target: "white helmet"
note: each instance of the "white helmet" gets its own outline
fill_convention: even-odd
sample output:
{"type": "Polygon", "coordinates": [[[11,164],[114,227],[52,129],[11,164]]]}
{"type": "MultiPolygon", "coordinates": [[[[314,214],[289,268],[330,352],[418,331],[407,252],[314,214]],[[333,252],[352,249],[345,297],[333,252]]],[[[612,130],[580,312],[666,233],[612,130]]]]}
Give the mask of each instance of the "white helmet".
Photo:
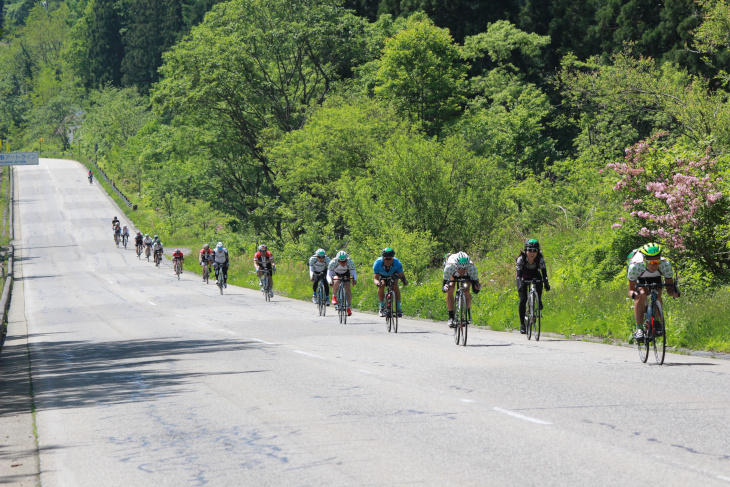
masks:
{"type": "Polygon", "coordinates": [[[222,250],[223,248],[223,244],[222,242],[218,242],[216,245],[216,249],[218,250],[222,250]]]}
{"type": "Polygon", "coordinates": [[[468,255],[464,252],[460,252],[457,254],[456,263],[456,267],[458,270],[462,270],[467,268],[469,264],[470,260],[468,255]]]}

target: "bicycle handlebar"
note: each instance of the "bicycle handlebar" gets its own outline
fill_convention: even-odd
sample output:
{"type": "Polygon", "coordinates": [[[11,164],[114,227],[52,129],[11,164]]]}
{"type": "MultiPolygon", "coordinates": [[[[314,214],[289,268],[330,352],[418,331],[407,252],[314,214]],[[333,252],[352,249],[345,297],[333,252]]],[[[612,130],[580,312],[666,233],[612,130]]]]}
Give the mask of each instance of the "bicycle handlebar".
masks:
{"type": "Polygon", "coordinates": [[[660,288],[666,288],[673,287],[678,297],[682,295],[681,294],[677,286],[676,282],[667,284],[665,283],[637,283],[635,287],[637,288],[655,289],[660,288]]]}

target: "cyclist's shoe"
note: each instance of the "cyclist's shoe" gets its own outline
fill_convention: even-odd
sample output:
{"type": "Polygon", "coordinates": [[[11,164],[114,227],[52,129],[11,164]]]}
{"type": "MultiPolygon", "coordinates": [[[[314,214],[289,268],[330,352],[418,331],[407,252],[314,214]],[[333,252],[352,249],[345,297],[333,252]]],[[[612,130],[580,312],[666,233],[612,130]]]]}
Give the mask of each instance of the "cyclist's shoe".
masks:
{"type": "Polygon", "coordinates": [[[348,307],[347,310],[347,316],[351,316],[352,314],[351,308],[348,307]]]}
{"type": "Polygon", "coordinates": [[[227,288],[227,282],[224,281],[224,288],[227,288]]]}
{"type": "Polygon", "coordinates": [[[325,298],[325,302],[326,306],[330,306],[330,303],[329,296],[326,296],[325,298]]]}
{"type": "Polygon", "coordinates": [[[642,342],[644,338],[643,330],[641,328],[637,328],[634,333],[634,340],[635,338],[638,342],[642,342]]]}
{"type": "Polygon", "coordinates": [[[664,328],[662,323],[656,322],[655,321],[654,328],[654,335],[658,337],[662,336],[664,332],[664,328]]]}
{"type": "Polygon", "coordinates": [[[312,302],[315,304],[317,304],[317,297],[316,292],[314,295],[313,293],[312,302]]]}
{"type": "Polygon", "coordinates": [[[332,305],[337,305],[337,301],[336,296],[333,296],[331,301],[332,305]]]}
{"type": "Polygon", "coordinates": [[[380,307],[382,308],[379,308],[379,316],[381,317],[385,317],[386,315],[386,309],[384,307],[380,307]]]}
{"type": "Polygon", "coordinates": [[[543,310],[543,303],[541,300],[539,303],[539,310],[543,310]]]}
{"type": "Polygon", "coordinates": [[[454,318],[449,318],[448,322],[448,326],[451,328],[456,328],[456,323],[454,318]]]}
{"type": "Polygon", "coordinates": [[[526,327],[523,323],[520,328],[520,333],[522,334],[526,334],[526,327]]]}
{"type": "Polygon", "coordinates": [[[399,309],[396,311],[397,317],[402,317],[403,315],[402,310],[399,309]]]}
{"type": "Polygon", "coordinates": [[[274,297],[274,293],[273,290],[269,290],[269,295],[270,297],[274,297]]]}

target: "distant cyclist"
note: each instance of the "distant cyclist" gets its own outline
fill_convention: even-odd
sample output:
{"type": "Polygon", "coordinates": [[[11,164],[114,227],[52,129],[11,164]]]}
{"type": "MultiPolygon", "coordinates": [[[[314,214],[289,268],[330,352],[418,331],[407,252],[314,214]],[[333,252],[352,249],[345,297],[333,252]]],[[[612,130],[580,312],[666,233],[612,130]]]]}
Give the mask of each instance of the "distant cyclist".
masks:
{"type": "MultiPolygon", "coordinates": [[[[333,306],[337,304],[337,293],[339,288],[344,282],[347,300],[346,306],[347,315],[351,317],[352,313],[350,306],[352,299],[350,280],[354,286],[357,281],[357,276],[355,266],[353,262],[345,251],[341,251],[337,253],[336,258],[329,263],[328,268],[328,274],[327,279],[333,285],[332,294],[333,292],[332,302],[333,306]]],[[[339,303],[341,307],[344,303],[339,303]]]]}
{"type": "MultiPolygon", "coordinates": [[[[407,280],[404,274],[403,267],[399,259],[395,258],[395,250],[387,246],[381,253],[381,257],[376,260],[373,265],[374,279],[374,284],[378,287],[377,292],[379,303],[379,313],[381,317],[386,316],[385,303],[385,294],[383,277],[398,276],[403,282],[403,286],[407,285],[407,280]]],[[[393,283],[393,289],[395,294],[396,304],[396,312],[398,317],[402,316],[401,297],[398,281],[396,279],[393,283]]]]}
{"type": "Polygon", "coordinates": [[[114,228],[121,223],[119,221],[117,217],[117,216],[114,216],[112,222],[112,227],[114,228]]]}
{"type": "Polygon", "coordinates": [[[525,242],[524,251],[520,253],[516,260],[516,281],[519,298],[518,310],[521,324],[520,331],[522,334],[526,334],[525,319],[525,315],[528,296],[528,284],[523,281],[527,280],[541,279],[542,282],[535,284],[539,299],[539,309],[543,310],[542,292],[544,283],[545,291],[550,291],[550,286],[548,282],[545,260],[540,250],[540,243],[535,239],[530,239],[525,242]]]}
{"type": "Polygon", "coordinates": [[[476,267],[467,254],[463,252],[455,253],[452,264],[447,257],[447,265],[444,267],[442,288],[443,292],[447,293],[447,306],[449,318],[448,325],[453,328],[455,327],[455,301],[454,297],[455,289],[455,282],[456,278],[468,278],[470,282],[471,286],[466,288],[465,292],[466,298],[467,314],[469,322],[471,322],[471,313],[470,313],[472,297],[470,291],[470,287],[476,295],[481,290],[481,285],[479,281],[478,272],[476,267]]]}
{"type": "Polygon", "coordinates": [[[152,251],[153,249],[153,256],[155,256],[159,255],[161,259],[164,252],[164,248],[162,243],[158,238],[153,244],[152,251]]]}
{"type": "Polygon", "coordinates": [[[87,176],[88,178],[90,183],[92,183],[93,179],[93,174],[91,170],[89,170],[87,176]]]}
{"type": "Polygon", "coordinates": [[[224,285],[224,288],[227,288],[227,277],[229,265],[229,257],[228,250],[224,247],[222,242],[218,242],[214,251],[213,252],[213,265],[216,277],[216,285],[221,277],[220,273],[221,271],[224,285]]]}
{"type": "Polygon", "coordinates": [[[129,232],[127,225],[125,225],[122,227],[121,234],[122,238],[127,240],[128,241],[130,235],[129,232]]]}
{"type": "Polygon", "coordinates": [[[144,242],[144,238],[139,230],[135,236],[135,245],[140,253],[141,253],[144,242]]]}
{"type": "MultiPolygon", "coordinates": [[[[202,266],[200,267],[207,266],[210,271],[210,267],[213,260],[213,252],[210,248],[209,244],[206,243],[200,251],[199,254],[199,264],[202,266]]],[[[205,277],[202,278],[205,280],[205,277]]]]}
{"type": "MultiPolygon", "coordinates": [[[[649,243],[629,254],[631,258],[628,269],[629,295],[634,302],[635,321],[637,326],[633,337],[638,340],[643,340],[643,332],[641,326],[644,319],[644,312],[649,291],[645,288],[641,287],[637,289],[636,284],[648,284],[652,283],[661,284],[663,277],[665,285],[674,284],[672,264],[662,256],[663,247],[656,243],[649,243]]],[[[675,298],[679,297],[675,286],[669,286],[666,291],[675,298]]],[[[658,288],[657,293],[662,304],[662,289],[658,288]]],[[[664,330],[657,330],[658,334],[664,330]]]]}
{"type": "Polygon", "coordinates": [[[122,231],[118,221],[117,223],[114,227],[113,232],[114,230],[114,235],[113,240],[117,243],[118,243],[121,237],[121,233],[122,231]]]}
{"type": "Polygon", "coordinates": [[[179,260],[181,264],[180,271],[181,275],[182,273],[182,265],[184,262],[184,256],[182,252],[179,248],[176,248],[172,254],[173,266],[173,271],[175,267],[175,263],[179,260]]]}
{"type": "Polygon", "coordinates": [[[330,258],[326,256],[326,251],[320,248],[310,258],[308,262],[309,268],[310,279],[313,283],[313,303],[317,304],[317,288],[320,281],[323,281],[326,296],[325,300],[327,305],[329,305],[329,284],[326,275],[328,267],[330,263],[330,258]]]}
{"type": "Polygon", "coordinates": [[[275,265],[273,255],[268,249],[266,245],[263,244],[258,247],[258,251],[254,255],[253,261],[259,280],[259,286],[262,287],[263,283],[261,279],[264,270],[269,270],[270,290],[270,296],[273,297],[273,275],[275,272],[275,265]]]}

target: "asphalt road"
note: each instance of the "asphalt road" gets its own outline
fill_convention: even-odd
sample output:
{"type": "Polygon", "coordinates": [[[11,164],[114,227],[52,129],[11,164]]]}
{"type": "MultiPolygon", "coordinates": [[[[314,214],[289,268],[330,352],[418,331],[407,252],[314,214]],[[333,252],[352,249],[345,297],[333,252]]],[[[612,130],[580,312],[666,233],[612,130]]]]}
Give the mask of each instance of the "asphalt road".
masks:
{"type": "MultiPolygon", "coordinates": [[[[121,214],[96,184],[89,186],[83,166],[69,161],[43,159],[38,167],[18,167],[18,294],[14,294],[12,332],[0,368],[29,356],[35,412],[33,447],[24,447],[17,421],[13,435],[0,434],[0,473],[8,483],[49,486],[150,485],[479,485],[622,485],[730,485],[730,362],[670,353],[664,366],[641,364],[636,349],[545,337],[537,344],[518,334],[470,329],[468,347],[457,347],[444,323],[402,319],[398,334],[387,333],[383,318],[356,312],[346,326],[339,324],[331,307],[323,319],[312,304],[277,296],[268,304],[259,292],[229,286],[224,295],[187,272],[178,282],[168,261],[160,269],[137,259],[133,249],[117,249],[111,239],[111,217],[121,214]],[[23,456],[23,467],[13,472],[6,464],[23,456]]],[[[0,374],[0,427],[29,416],[22,390],[23,368],[13,368],[14,387],[0,374]]]]}

